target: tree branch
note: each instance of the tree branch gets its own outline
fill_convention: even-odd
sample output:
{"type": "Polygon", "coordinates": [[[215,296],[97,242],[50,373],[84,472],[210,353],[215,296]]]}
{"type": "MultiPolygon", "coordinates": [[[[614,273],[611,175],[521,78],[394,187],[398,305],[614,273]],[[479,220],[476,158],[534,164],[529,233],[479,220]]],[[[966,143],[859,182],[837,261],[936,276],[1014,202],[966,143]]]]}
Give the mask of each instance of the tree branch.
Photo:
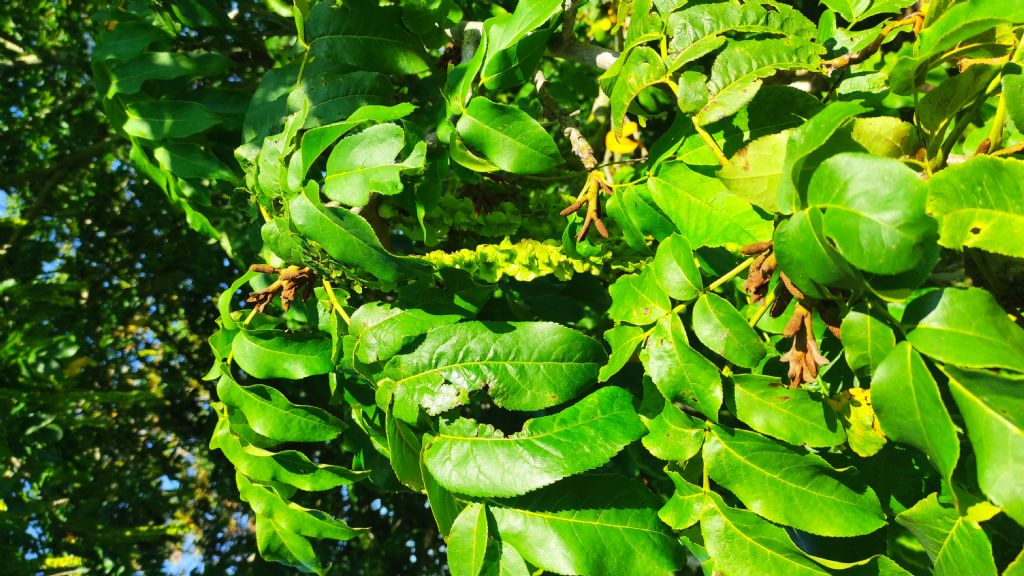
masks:
{"type": "Polygon", "coordinates": [[[113,141],[108,137],[84,148],[60,158],[54,159],[49,165],[33,170],[7,175],[0,175],[0,189],[8,190],[34,180],[53,174],[73,171],[90,161],[101,153],[111,148],[113,141]]]}
{"type": "Polygon", "coordinates": [[[587,172],[597,169],[598,163],[592,147],[589,142],[579,129],[579,124],[574,116],[566,113],[550,94],[546,87],[546,80],[542,71],[538,70],[535,75],[534,82],[545,116],[563,126],[563,133],[570,141],[574,153],[580,160],[587,172]]]}

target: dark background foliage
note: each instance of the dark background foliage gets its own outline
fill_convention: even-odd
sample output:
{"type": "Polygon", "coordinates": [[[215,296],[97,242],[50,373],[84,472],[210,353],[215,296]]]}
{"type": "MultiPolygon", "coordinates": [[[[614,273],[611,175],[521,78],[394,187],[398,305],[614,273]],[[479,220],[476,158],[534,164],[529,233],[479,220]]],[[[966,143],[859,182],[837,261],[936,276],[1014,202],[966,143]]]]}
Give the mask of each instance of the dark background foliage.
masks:
{"type": "MultiPolygon", "coordinates": [[[[246,574],[281,571],[259,559],[244,507],[238,501],[232,466],[206,447],[216,419],[209,407],[211,391],[200,378],[212,361],[203,335],[214,331],[214,299],[242,263],[229,260],[221,246],[195,232],[157,186],[137,174],[127,161],[127,144],[111,135],[94,87],[91,55],[100,29],[91,16],[107,2],[4,1],[0,11],[0,471],[0,574],[53,574],[81,567],[103,574],[160,573],[246,574]]],[[[374,537],[325,554],[343,574],[439,573],[444,561],[429,513],[418,498],[400,498],[382,504],[356,492],[345,498],[334,492],[315,504],[373,528],[374,537]]],[[[259,72],[273,63],[263,46],[267,39],[292,25],[258,3],[238,2],[236,17],[217,34],[207,30],[200,41],[210,50],[231,42],[238,67],[259,72]]]]}

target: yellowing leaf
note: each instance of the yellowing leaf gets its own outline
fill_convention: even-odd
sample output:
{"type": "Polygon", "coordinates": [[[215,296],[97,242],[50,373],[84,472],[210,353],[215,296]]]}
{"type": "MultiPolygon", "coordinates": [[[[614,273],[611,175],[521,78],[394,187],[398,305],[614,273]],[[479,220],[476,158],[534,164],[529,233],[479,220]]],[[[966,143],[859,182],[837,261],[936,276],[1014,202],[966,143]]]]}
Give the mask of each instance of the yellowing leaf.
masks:
{"type": "Polygon", "coordinates": [[[622,132],[622,136],[617,136],[613,130],[608,131],[605,138],[605,146],[608,151],[618,154],[629,154],[635,151],[640,143],[638,139],[629,138],[638,132],[638,127],[636,123],[632,121],[626,121],[623,126],[622,132]]]}

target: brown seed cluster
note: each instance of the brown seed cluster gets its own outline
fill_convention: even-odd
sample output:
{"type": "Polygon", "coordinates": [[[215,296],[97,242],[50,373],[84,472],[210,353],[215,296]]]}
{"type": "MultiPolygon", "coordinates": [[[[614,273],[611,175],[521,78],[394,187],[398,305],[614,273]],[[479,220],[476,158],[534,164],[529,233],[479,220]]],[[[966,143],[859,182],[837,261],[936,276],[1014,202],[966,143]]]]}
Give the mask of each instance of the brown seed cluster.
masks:
{"type": "Polygon", "coordinates": [[[309,267],[301,268],[293,265],[283,269],[279,269],[269,265],[257,264],[250,267],[251,270],[266,274],[278,274],[278,279],[262,290],[250,293],[247,302],[254,304],[253,310],[261,313],[279,294],[282,307],[286,312],[297,297],[305,301],[312,295],[315,276],[309,267]]]}
{"type": "Polygon", "coordinates": [[[784,337],[793,339],[790,351],[783,355],[779,360],[789,363],[788,375],[791,388],[796,388],[805,383],[811,383],[818,377],[820,366],[828,364],[828,360],[821,354],[813,330],[813,318],[816,311],[835,337],[840,338],[839,320],[834,311],[825,304],[809,298],[798,288],[784,272],[777,270],[777,262],[771,242],[759,242],[742,248],[741,253],[749,256],[758,255],[751,265],[749,273],[743,287],[753,303],[765,301],[771,289],[771,281],[777,271],[779,280],[775,288],[774,300],[770,304],[769,315],[778,318],[795,298],[798,304],[783,332],[784,337]]]}

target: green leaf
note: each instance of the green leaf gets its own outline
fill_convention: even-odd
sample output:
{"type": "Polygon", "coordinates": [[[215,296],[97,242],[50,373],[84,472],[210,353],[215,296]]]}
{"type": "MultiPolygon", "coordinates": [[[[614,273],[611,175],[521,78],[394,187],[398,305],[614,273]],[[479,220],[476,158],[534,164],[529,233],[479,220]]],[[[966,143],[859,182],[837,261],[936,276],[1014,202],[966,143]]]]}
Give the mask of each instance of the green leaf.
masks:
{"type": "Polygon", "coordinates": [[[726,506],[717,494],[710,492],[706,496],[700,521],[702,535],[707,551],[714,560],[716,570],[725,574],[775,574],[791,576],[825,576],[827,572],[804,555],[790,539],[785,530],[770,523],[751,512],[726,506]]]}
{"type": "Polygon", "coordinates": [[[858,19],[859,15],[868,9],[872,5],[872,0],[822,0],[822,3],[836,12],[841,16],[849,23],[855,23],[858,19]]]}
{"type": "Polygon", "coordinates": [[[1016,24],[1024,22],[1024,5],[1017,3],[1008,4],[1000,0],[973,0],[969,2],[960,2],[953,5],[923,29],[916,44],[912,55],[903,56],[892,70],[891,83],[893,91],[899,94],[910,94],[917,88],[921,74],[932,60],[941,56],[944,52],[962,42],[1005,23],[1016,24]]]}
{"type": "Polygon", "coordinates": [[[389,196],[399,194],[402,190],[401,173],[406,170],[423,167],[425,144],[419,143],[419,152],[413,151],[405,161],[397,162],[396,158],[402,151],[405,145],[404,130],[397,125],[388,123],[373,126],[344,139],[335,146],[328,159],[323,192],[329,199],[353,206],[365,206],[373,192],[389,196]]]}
{"type": "Polygon", "coordinates": [[[390,122],[406,117],[415,110],[415,106],[407,102],[392,106],[365,105],[359,108],[343,121],[317,127],[303,132],[299,154],[293,155],[289,165],[288,181],[291,188],[299,189],[313,164],[327,148],[352,129],[366,122],[390,122]]]}
{"type": "Polygon", "coordinates": [[[418,492],[422,492],[424,488],[424,481],[422,476],[420,463],[421,457],[421,441],[419,437],[409,426],[388,412],[385,425],[387,437],[389,454],[392,468],[396,476],[402,483],[418,492]]]}
{"type": "Polygon", "coordinates": [[[741,246],[766,240],[771,236],[772,223],[760,217],[746,201],[728,192],[718,179],[705,176],[687,168],[685,164],[677,162],[663,165],[655,172],[651,174],[648,181],[653,199],[671,220],[681,235],[687,239],[692,247],[735,245],[741,246]]]}
{"type": "Polygon", "coordinates": [[[979,154],[962,164],[950,167],[936,174],[930,181],[929,211],[940,221],[940,244],[945,247],[958,250],[964,247],[975,248],[1024,259],[1024,248],[1017,240],[1018,232],[1024,228],[1024,162],[1014,159],[1002,159],[979,154]]]}
{"type": "MultiPolygon", "coordinates": [[[[548,42],[555,28],[548,28],[536,30],[527,35],[506,49],[498,51],[488,58],[481,73],[481,82],[488,90],[498,90],[521,85],[532,80],[532,74],[539,64],[541,57],[546,53],[548,42]]],[[[518,6],[528,6],[535,3],[523,3],[518,6]]],[[[488,45],[488,49],[495,44],[491,41],[488,45]]],[[[491,34],[493,39],[493,25],[491,34]]]]}
{"type": "Polygon", "coordinates": [[[147,52],[129,60],[114,63],[109,66],[111,81],[105,98],[112,98],[118,94],[137,94],[147,80],[168,80],[182,77],[193,78],[218,75],[226,71],[232,62],[222,54],[197,52],[187,53],[160,52],[147,52]]]}
{"type": "Polygon", "coordinates": [[[656,51],[646,46],[641,46],[629,51],[621,68],[610,95],[610,109],[612,128],[616,134],[622,135],[622,128],[625,122],[625,117],[630,105],[642,91],[651,86],[667,80],[667,68],[656,51]]]}
{"type": "Polygon", "coordinates": [[[396,257],[385,251],[370,225],[360,216],[348,210],[329,209],[320,202],[318,186],[307,186],[306,192],[295,197],[289,204],[292,223],[298,232],[308,239],[315,242],[338,262],[364,270],[384,282],[394,282],[404,273],[427,267],[422,263],[396,257]]]}
{"type": "Polygon", "coordinates": [[[445,84],[444,93],[449,116],[457,116],[463,114],[466,106],[469,102],[477,85],[475,81],[477,76],[481,69],[486,53],[488,42],[488,36],[484,35],[481,39],[477,50],[469,61],[460,63],[448,72],[445,84]]]}
{"type": "Polygon", "coordinates": [[[465,322],[432,330],[414,351],[393,357],[386,366],[384,376],[396,380],[395,412],[398,417],[410,422],[414,421],[420,405],[432,416],[464,403],[467,393],[486,387],[496,405],[512,410],[536,410],[553,406],[574,398],[593,383],[607,358],[600,343],[574,330],[552,323],[465,322]]]}
{"type": "Polygon", "coordinates": [[[167,39],[169,35],[166,31],[144,22],[125,21],[119,22],[116,28],[112,30],[101,30],[96,43],[96,48],[92,55],[93,60],[97,62],[114,58],[124,60],[136,56],[141,53],[155,41],[167,39]]]}
{"type": "Polygon", "coordinates": [[[398,74],[419,74],[430,69],[427,57],[418,41],[402,27],[400,12],[394,7],[377,7],[366,3],[338,6],[330,2],[322,2],[314,6],[306,20],[310,53],[323,55],[343,64],[347,64],[359,69],[398,74]]]}
{"type": "Polygon", "coordinates": [[[336,438],[345,428],[345,424],[329,413],[317,407],[292,404],[282,393],[271,387],[262,385],[240,386],[228,375],[227,370],[223,368],[221,377],[217,385],[217,394],[224,404],[243,413],[253,431],[278,442],[325,442],[336,438]]]}
{"type": "Polygon", "coordinates": [[[271,452],[247,443],[229,429],[227,417],[223,416],[214,431],[210,444],[210,449],[220,449],[237,470],[252,480],[265,483],[278,483],[285,484],[307,491],[324,491],[351,484],[368,476],[367,471],[354,471],[339,466],[314,464],[301,452],[293,450],[271,452]]]}
{"type": "Polygon", "coordinates": [[[530,572],[524,560],[518,551],[511,545],[506,542],[501,542],[498,572],[498,576],[530,576],[530,572]]]}
{"type": "Polygon", "coordinates": [[[804,389],[791,390],[775,377],[746,374],[732,375],[737,417],[756,431],[795,445],[806,445],[812,447],[832,447],[846,442],[846,435],[838,418],[826,400],[804,389]]]}
{"type": "Polygon", "coordinates": [[[808,191],[808,202],[824,211],[824,234],[835,243],[836,249],[849,262],[862,270],[879,274],[897,274],[911,269],[924,257],[934,240],[935,223],[925,212],[928,188],[915,172],[899,161],[857,153],[843,153],[832,157],[823,162],[813,174],[808,191]]]}
{"type": "Polygon", "coordinates": [[[693,305],[692,327],[695,335],[709,349],[734,364],[748,368],[754,368],[766,354],[766,349],[760,337],[750,326],[742,315],[728,301],[712,293],[702,295],[693,305]]]}
{"type": "Polygon", "coordinates": [[[148,140],[157,141],[169,138],[183,138],[206,130],[221,123],[223,118],[201,104],[189,101],[169,100],[145,100],[133,103],[125,108],[127,119],[122,128],[129,135],[148,140]]]}
{"type": "Polygon", "coordinates": [[[619,277],[609,288],[612,304],[608,311],[609,316],[614,320],[642,326],[650,324],[669,313],[671,303],[667,295],[658,283],[654,270],[650,267],[646,267],[638,274],[630,274],[619,277]]]}
{"type": "Polygon", "coordinates": [[[658,14],[652,12],[652,0],[633,0],[627,4],[632,5],[629,19],[629,25],[626,35],[624,49],[630,51],[641,44],[659,39],[662,35],[661,19],[658,14]]]}
{"type": "Polygon", "coordinates": [[[288,532],[309,538],[325,538],[344,541],[365,533],[366,529],[352,528],[342,521],[331,517],[322,511],[306,508],[282,498],[276,491],[269,487],[250,482],[241,474],[236,474],[236,480],[242,500],[248,502],[255,513],[271,520],[280,532],[288,532]]]}
{"type": "Polygon", "coordinates": [[[650,235],[659,240],[669,236],[674,230],[671,222],[654,207],[654,203],[649,194],[646,185],[618,187],[615,193],[608,201],[605,207],[608,213],[623,232],[624,239],[629,247],[642,253],[649,253],[645,236],[650,235]]]}
{"type": "Polygon", "coordinates": [[[624,324],[620,324],[605,332],[604,337],[611,347],[611,353],[607,364],[599,370],[598,382],[605,382],[621,370],[633,355],[637,348],[646,338],[644,330],[638,327],[624,324]]]}
{"type": "Polygon", "coordinates": [[[528,420],[520,432],[506,436],[491,426],[464,419],[442,424],[440,432],[425,448],[424,463],[440,484],[453,492],[475,496],[515,496],[549,485],[563,478],[595,468],[606,463],[627,445],[641,436],[644,428],[634,409],[632,396],[624,389],[606,386],[558,413],[528,420]]]}
{"type": "Polygon", "coordinates": [[[672,314],[657,324],[640,356],[648,374],[661,392],[671,402],[683,402],[694,407],[713,421],[717,421],[723,398],[721,379],[717,367],[690,347],[680,319],[676,314],[672,314]]]}
{"type": "Polygon", "coordinates": [[[955,509],[942,506],[938,501],[937,495],[933,493],[896,517],[896,521],[907,529],[920,541],[932,562],[935,576],[959,576],[967,574],[982,576],[993,576],[997,574],[988,537],[978,524],[965,517],[959,516],[955,509]]]}
{"type": "Polygon", "coordinates": [[[757,4],[714,3],[689,6],[681,11],[671,14],[667,21],[671,34],[668,50],[670,58],[670,68],[674,70],[715,50],[725,44],[724,33],[731,31],[768,32],[772,30],[767,27],[767,11],[757,4]]]}
{"type": "Polygon", "coordinates": [[[1024,125],[1024,74],[1004,74],[1002,81],[1002,92],[1006,100],[1007,110],[1009,116],[1018,130],[1024,125]]]}
{"type": "Polygon", "coordinates": [[[948,366],[943,369],[949,377],[949,388],[967,427],[967,433],[977,460],[978,482],[985,494],[1019,524],[1024,525],[1024,487],[1020,481],[1020,464],[1024,459],[1024,402],[1020,393],[1024,386],[1024,381],[978,372],[970,372],[948,366]]]}
{"type": "Polygon", "coordinates": [[[872,403],[883,431],[890,439],[911,445],[925,453],[944,478],[950,478],[959,458],[960,448],[954,424],[942,401],[938,386],[924,361],[908,342],[900,342],[878,367],[871,384],[872,403]]]}
{"type": "Polygon", "coordinates": [[[266,516],[255,514],[255,528],[257,543],[257,548],[262,558],[267,561],[280,563],[295,568],[304,573],[325,574],[325,569],[319,560],[311,542],[307,538],[285,529],[276,521],[266,516]]]}
{"type": "Polygon", "coordinates": [[[235,173],[219,159],[196,144],[181,142],[166,142],[163,146],[153,149],[153,156],[164,170],[172,172],[177,178],[219,180],[235,184],[239,181],[235,173]]]}
{"type": "Polygon", "coordinates": [[[667,295],[676,300],[687,301],[695,299],[703,289],[703,282],[692,251],[685,237],[673,235],[660,242],[652,267],[654,276],[667,295]]]}
{"type": "Polygon", "coordinates": [[[807,295],[817,298],[830,298],[829,287],[849,287],[858,286],[857,273],[836,251],[823,234],[823,214],[815,207],[795,214],[776,228],[773,243],[779,269],[786,274],[795,285],[807,295]]]}
{"type": "Polygon", "coordinates": [[[716,175],[731,192],[751,203],[770,212],[779,212],[777,189],[782,177],[785,158],[785,152],[789,136],[788,132],[781,132],[759,138],[753,141],[730,158],[716,175]]]}
{"type": "Polygon", "coordinates": [[[288,221],[282,218],[275,218],[266,222],[261,228],[261,238],[265,247],[287,263],[296,262],[302,262],[304,257],[302,246],[296,236],[289,228],[288,221]]]}
{"type": "MultiPolygon", "coordinates": [[[[439,484],[430,473],[423,461],[423,451],[420,450],[420,466],[421,474],[424,484],[424,490],[428,498],[428,503],[442,537],[447,539],[454,523],[464,506],[454,495],[439,484]]],[[[423,443],[429,444],[433,438],[429,435],[423,435],[423,443]]]]}
{"type": "Polygon", "coordinates": [[[1011,321],[992,295],[984,290],[975,288],[961,289],[949,288],[929,293],[916,299],[908,306],[902,322],[911,327],[906,339],[921,353],[944,363],[970,368],[1005,368],[1024,373],[1024,330],[1011,321]]]}
{"type": "Polygon", "coordinates": [[[487,49],[487,61],[489,62],[503,51],[507,51],[531,32],[539,28],[561,10],[563,4],[558,0],[538,0],[516,4],[514,12],[492,18],[486,21],[484,29],[488,44],[487,49]]]}
{"type": "Polygon", "coordinates": [[[320,333],[297,333],[280,330],[242,330],[232,343],[232,354],[241,369],[256,378],[273,378],[300,379],[315,375],[328,373],[335,367],[331,359],[331,339],[320,333]]]}
{"type": "Polygon", "coordinates": [[[868,308],[863,312],[855,310],[850,312],[842,321],[841,330],[844,353],[848,365],[855,373],[871,376],[879,365],[893,349],[895,345],[895,335],[892,328],[885,323],[878,312],[868,308]]]}
{"type": "Polygon", "coordinates": [[[933,89],[921,96],[917,109],[917,116],[921,126],[924,130],[934,135],[938,134],[941,129],[948,126],[960,111],[966,109],[975,98],[984,91],[999,70],[995,66],[982,64],[971,66],[959,74],[944,80],[933,89]]]}
{"type": "Polygon", "coordinates": [[[558,574],[611,574],[625,576],[649,576],[673,574],[685,564],[685,555],[675,538],[655,514],[660,502],[638,483],[616,476],[587,475],[569,478],[554,485],[515,499],[488,505],[502,539],[511,544],[533,565],[558,574]]]}
{"type": "Polygon", "coordinates": [[[886,525],[885,516],[873,491],[866,487],[851,487],[852,478],[837,471],[819,456],[803,452],[751,432],[711,426],[709,437],[702,450],[707,472],[712,479],[732,492],[751,510],[771,521],[823,536],[853,536],[867,534],[886,525]]]}
{"type": "Polygon", "coordinates": [[[659,518],[675,530],[685,530],[699,521],[701,517],[706,496],[700,488],[688,482],[678,472],[666,469],[666,475],[671,479],[675,488],[671,497],[658,512],[659,518]]]}
{"type": "Polygon", "coordinates": [[[448,554],[448,563],[452,576],[478,576],[482,568],[487,547],[488,531],[487,515],[485,505],[478,503],[470,503],[457,517],[447,540],[448,554]]]}
{"type": "Polygon", "coordinates": [[[711,95],[707,103],[694,117],[699,125],[707,125],[734,114],[753,99],[762,84],[762,78],[775,74],[778,70],[801,69],[814,70],[819,67],[821,47],[801,38],[789,38],[731,41],[718,56],[712,66],[708,87],[711,95]]]}
{"type": "Polygon", "coordinates": [[[562,158],[552,138],[539,123],[519,108],[493,102],[483,97],[475,97],[470,101],[456,127],[462,140],[504,171],[521,174],[532,174],[546,171],[562,163],[562,158]]]}
{"type": "Polygon", "coordinates": [[[348,332],[356,338],[354,349],[355,356],[361,362],[369,364],[390,359],[412,340],[434,328],[454,323],[462,318],[462,314],[433,314],[421,309],[413,308],[405,310],[380,302],[369,302],[353,312],[348,332]]]}
{"type": "Polygon", "coordinates": [[[687,461],[699,452],[705,436],[706,428],[702,421],[686,414],[670,402],[665,402],[663,409],[654,419],[642,418],[649,432],[641,439],[644,445],[650,453],[661,460],[672,461],[687,461]]]}
{"type": "Polygon", "coordinates": [[[296,128],[313,129],[325,125],[330,125],[339,121],[351,121],[353,115],[362,108],[388,108],[387,104],[392,102],[395,89],[388,77],[376,72],[361,71],[351,72],[340,72],[333,60],[323,60],[323,68],[313,71],[309,66],[305,69],[301,82],[289,96],[290,110],[302,110],[304,106],[308,108],[296,128]]]}
{"type": "Polygon", "coordinates": [[[879,116],[881,117],[858,118],[853,121],[850,137],[856,143],[860,145],[868,152],[874,155],[897,159],[913,156],[921,146],[921,140],[918,130],[913,124],[892,116],[879,116]]]}
{"type": "Polygon", "coordinates": [[[845,124],[852,118],[868,110],[859,103],[838,101],[830,104],[790,133],[789,140],[787,144],[782,176],[777,193],[777,202],[780,212],[791,213],[799,210],[804,206],[803,197],[799,185],[804,163],[813,152],[821,147],[845,124]]]}

